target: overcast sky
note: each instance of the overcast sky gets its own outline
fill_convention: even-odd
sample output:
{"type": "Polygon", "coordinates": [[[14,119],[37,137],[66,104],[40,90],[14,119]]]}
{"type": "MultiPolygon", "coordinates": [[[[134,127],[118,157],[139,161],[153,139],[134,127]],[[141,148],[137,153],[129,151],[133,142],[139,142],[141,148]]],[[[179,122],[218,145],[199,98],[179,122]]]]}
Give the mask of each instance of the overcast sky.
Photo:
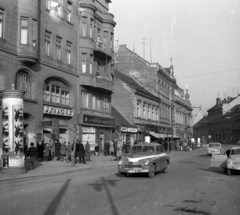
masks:
{"type": "Polygon", "coordinates": [[[213,106],[219,93],[222,99],[225,93],[229,96],[236,96],[238,90],[240,94],[240,0],[112,0],[109,12],[114,14],[114,19],[117,24],[115,28],[115,40],[119,40],[119,44],[126,44],[132,51],[134,46],[137,54],[143,57],[143,42],[142,38],[145,38],[145,59],[151,63],[150,52],[150,39],[151,37],[152,62],[158,62],[162,67],[170,67],[170,57],[172,57],[176,79],[179,86],[184,89],[187,84],[189,88],[190,99],[193,106],[197,106],[201,105],[204,109],[208,109],[213,106]]]}

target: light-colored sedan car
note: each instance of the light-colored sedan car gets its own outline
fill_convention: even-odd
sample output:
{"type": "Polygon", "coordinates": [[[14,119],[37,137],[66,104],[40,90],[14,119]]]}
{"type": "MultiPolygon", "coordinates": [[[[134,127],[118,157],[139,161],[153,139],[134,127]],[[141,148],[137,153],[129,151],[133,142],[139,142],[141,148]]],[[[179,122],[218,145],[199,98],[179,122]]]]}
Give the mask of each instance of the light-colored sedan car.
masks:
{"type": "Polygon", "coordinates": [[[216,155],[216,154],[220,155],[221,153],[221,143],[215,142],[211,143],[209,143],[209,145],[206,150],[206,154],[209,156],[216,155]]]}
{"type": "Polygon", "coordinates": [[[137,173],[147,173],[149,178],[150,178],[154,177],[155,173],[159,171],[161,171],[166,172],[169,164],[170,164],[170,158],[163,148],[162,145],[155,143],[144,143],[140,144],[137,144],[132,147],[129,154],[126,155],[122,157],[122,158],[118,163],[118,171],[121,175],[126,176],[128,175],[126,174],[137,173]]]}
{"type": "Polygon", "coordinates": [[[236,146],[226,151],[224,155],[214,155],[211,159],[211,166],[214,167],[220,167],[224,169],[225,169],[226,173],[230,176],[233,171],[240,171],[240,146],[236,146]]]}

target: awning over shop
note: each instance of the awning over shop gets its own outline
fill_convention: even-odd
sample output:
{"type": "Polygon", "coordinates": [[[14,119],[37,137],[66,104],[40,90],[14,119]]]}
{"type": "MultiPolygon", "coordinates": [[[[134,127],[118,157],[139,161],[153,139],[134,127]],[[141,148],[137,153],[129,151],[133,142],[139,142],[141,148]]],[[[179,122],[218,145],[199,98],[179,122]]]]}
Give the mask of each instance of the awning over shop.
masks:
{"type": "Polygon", "coordinates": [[[152,130],[151,132],[149,132],[150,135],[156,138],[160,139],[164,139],[166,135],[153,132],[152,130]]]}
{"type": "Polygon", "coordinates": [[[165,138],[169,138],[172,139],[170,138],[176,139],[180,139],[180,137],[177,137],[179,136],[169,134],[168,136],[166,135],[165,134],[165,138]]]}

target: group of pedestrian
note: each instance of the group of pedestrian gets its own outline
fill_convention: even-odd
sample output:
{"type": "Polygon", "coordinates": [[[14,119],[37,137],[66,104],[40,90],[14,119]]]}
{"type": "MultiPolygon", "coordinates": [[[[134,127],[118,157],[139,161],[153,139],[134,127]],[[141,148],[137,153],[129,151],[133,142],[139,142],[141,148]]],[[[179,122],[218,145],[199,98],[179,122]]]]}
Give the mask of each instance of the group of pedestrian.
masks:
{"type": "Polygon", "coordinates": [[[74,153],[75,155],[75,160],[78,156],[79,162],[80,163],[86,164],[86,161],[92,161],[91,159],[90,142],[88,139],[84,147],[83,143],[77,140],[76,141],[74,145],[73,144],[72,151],[76,150],[75,151],[74,153]]]}

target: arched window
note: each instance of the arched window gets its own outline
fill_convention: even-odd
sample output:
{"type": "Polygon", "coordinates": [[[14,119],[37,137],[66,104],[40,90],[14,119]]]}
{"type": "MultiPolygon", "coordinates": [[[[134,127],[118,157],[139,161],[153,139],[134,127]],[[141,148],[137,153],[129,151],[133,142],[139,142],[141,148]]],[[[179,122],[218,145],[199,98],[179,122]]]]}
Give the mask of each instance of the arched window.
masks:
{"type": "Polygon", "coordinates": [[[16,80],[16,87],[18,90],[22,90],[26,91],[25,95],[24,96],[25,98],[32,99],[32,92],[31,81],[30,77],[28,73],[23,71],[21,71],[17,73],[16,80]]]}
{"type": "Polygon", "coordinates": [[[44,102],[48,102],[57,104],[69,106],[70,104],[69,96],[70,92],[69,87],[63,82],[59,80],[55,79],[49,79],[45,82],[43,90],[44,96],[44,102]]]}

